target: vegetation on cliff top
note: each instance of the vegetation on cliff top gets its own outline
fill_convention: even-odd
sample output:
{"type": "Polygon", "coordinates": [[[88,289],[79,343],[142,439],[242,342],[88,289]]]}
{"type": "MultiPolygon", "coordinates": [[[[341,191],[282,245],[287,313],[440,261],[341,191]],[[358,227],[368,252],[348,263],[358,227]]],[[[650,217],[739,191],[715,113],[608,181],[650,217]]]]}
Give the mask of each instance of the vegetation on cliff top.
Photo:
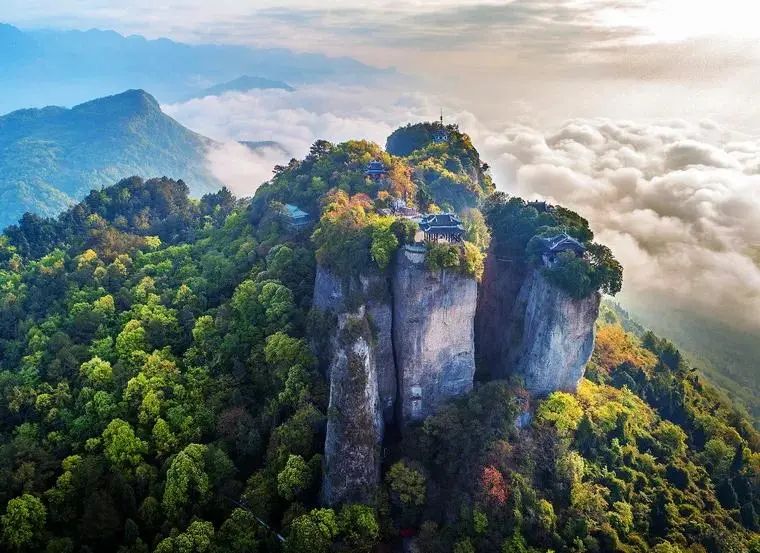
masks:
{"type": "Polygon", "coordinates": [[[411,168],[419,190],[418,195],[421,205],[425,205],[433,201],[446,210],[459,211],[467,207],[475,207],[479,200],[492,193],[496,189],[488,171],[488,165],[482,161],[469,136],[459,131],[457,125],[449,125],[445,127],[448,139],[444,142],[433,142],[433,134],[442,127],[436,123],[420,123],[399,128],[388,137],[385,149],[392,155],[404,157],[411,168]]]}
{"type": "Polygon", "coordinates": [[[294,204],[318,218],[322,207],[322,198],[331,190],[340,190],[349,195],[364,194],[374,198],[380,189],[380,182],[365,177],[365,171],[368,163],[373,160],[382,161],[389,171],[387,179],[384,186],[397,197],[405,199],[411,204],[415,203],[416,189],[405,162],[388,154],[375,144],[367,141],[350,141],[335,145],[327,141],[321,140],[314,143],[308,155],[301,161],[292,159],[287,166],[275,166],[273,178],[258,189],[252,203],[254,218],[262,217],[268,210],[270,202],[275,201],[294,204]]]}
{"type": "Polygon", "coordinates": [[[614,296],[622,288],[622,267],[606,246],[592,242],[593,236],[587,221],[576,213],[560,206],[555,206],[542,202],[529,202],[517,197],[509,197],[500,191],[485,199],[483,211],[491,230],[493,255],[516,262],[533,265],[539,268],[543,276],[575,298],[583,298],[598,290],[614,296]],[[571,252],[564,252],[558,256],[556,264],[548,268],[541,261],[541,238],[554,236],[565,232],[586,247],[586,254],[581,257],[571,252]]]}

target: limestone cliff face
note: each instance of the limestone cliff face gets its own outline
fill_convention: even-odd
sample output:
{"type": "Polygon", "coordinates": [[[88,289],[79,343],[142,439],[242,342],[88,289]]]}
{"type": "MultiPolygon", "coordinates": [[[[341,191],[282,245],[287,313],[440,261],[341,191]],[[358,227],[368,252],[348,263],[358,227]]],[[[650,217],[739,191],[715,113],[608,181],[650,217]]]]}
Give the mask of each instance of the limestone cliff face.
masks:
{"type": "MultiPolygon", "coordinates": [[[[396,396],[396,370],[392,342],[392,302],[390,284],[387,277],[377,272],[369,273],[351,278],[340,278],[324,267],[318,265],[316,274],[313,304],[316,309],[337,315],[353,311],[362,305],[372,332],[372,351],[377,371],[378,391],[385,420],[390,423],[393,419],[396,396]]],[[[332,356],[330,352],[321,352],[320,356],[324,365],[330,362],[332,356]]],[[[330,373],[325,370],[326,376],[330,373]]]]}
{"type": "Polygon", "coordinates": [[[537,270],[531,270],[526,279],[516,303],[520,308],[524,305],[521,340],[509,356],[509,362],[516,374],[522,376],[527,389],[537,395],[544,395],[556,390],[575,391],[593,350],[595,335],[595,322],[598,316],[601,296],[598,292],[579,300],[573,298],[544,279],[537,270]]]}
{"type": "Polygon", "coordinates": [[[326,343],[317,348],[321,364],[330,384],[330,399],[325,445],[325,460],[322,495],[325,503],[333,505],[349,502],[371,502],[373,490],[380,477],[380,451],[386,424],[397,423],[401,425],[421,421],[447,400],[472,390],[474,371],[474,320],[478,288],[474,279],[448,271],[429,272],[424,263],[424,251],[410,251],[403,247],[397,255],[396,263],[388,276],[370,272],[350,278],[339,278],[323,267],[317,269],[313,302],[315,310],[330,315],[328,326],[316,334],[330,334],[326,343]]]}
{"type": "Polygon", "coordinates": [[[331,385],[325,446],[325,468],[322,492],[324,502],[329,505],[351,502],[369,503],[373,501],[375,489],[380,477],[380,451],[384,430],[382,409],[378,387],[376,359],[374,353],[372,333],[365,308],[361,306],[356,312],[338,315],[336,334],[332,337],[329,381],[331,385]]]}
{"type": "Polygon", "coordinates": [[[391,341],[392,308],[389,283],[386,277],[377,272],[348,278],[340,278],[324,267],[317,266],[313,303],[315,310],[332,315],[328,328],[320,328],[318,334],[328,334],[328,341],[318,352],[323,371],[330,384],[330,395],[325,444],[325,457],[322,496],[326,504],[335,505],[347,502],[372,503],[373,494],[380,477],[380,450],[384,434],[384,418],[390,422],[393,418],[396,394],[396,372],[391,341]]]}
{"type": "Polygon", "coordinates": [[[523,272],[517,268],[490,279],[486,278],[482,287],[478,317],[478,329],[483,329],[484,335],[479,337],[479,356],[489,368],[493,378],[504,378],[514,374],[522,379],[526,388],[534,395],[545,395],[557,390],[575,391],[593,350],[595,326],[601,295],[595,293],[578,301],[548,282],[534,268],[523,272]],[[515,284],[524,276],[515,296],[515,284]]]}
{"type": "Polygon", "coordinates": [[[422,420],[434,412],[444,401],[468,393],[472,388],[475,369],[474,350],[474,320],[477,298],[477,287],[475,279],[447,270],[430,272],[425,265],[423,255],[402,247],[398,252],[393,280],[393,340],[398,376],[398,402],[397,411],[401,425],[422,420]]]}

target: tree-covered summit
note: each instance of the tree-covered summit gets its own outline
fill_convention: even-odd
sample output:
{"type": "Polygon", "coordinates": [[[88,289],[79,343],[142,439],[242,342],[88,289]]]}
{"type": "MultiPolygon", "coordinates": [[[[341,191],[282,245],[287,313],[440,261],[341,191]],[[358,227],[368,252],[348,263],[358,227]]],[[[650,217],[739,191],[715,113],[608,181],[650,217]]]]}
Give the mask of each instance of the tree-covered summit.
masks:
{"type": "Polygon", "coordinates": [[[396,130],[387,138],[386,149],[390,154],[406,158],[415,176],[422,194],[433,199],[447,209],[460,210],[467,206],[475,206],[479,200],[496,190],[488,171],[488,165],[482,161],[478,152],[467,134],[460,131],[457,125],[446,125],[430,122],[407,125],[396,130]],[[442,133],[440,137],[436,141],[436,133],[442,133]]]}
{"type": "Polygon", "coordinates": [[[206,150],[214,142],[189,130],[162,112],[157,101],[143,90],[129,90],[123,93],[90,101],[69,109],[58,107],[20,110],[0,117],[0,195],[3,207],[0,217],[0,229],[14,222],[25,212],[53,216],[82,198],[90,189],[105,187],[129,175],[182,177],[195,194],[199,195],[221,187],[221,182],[213,176],[206,163],[206,150]]]}

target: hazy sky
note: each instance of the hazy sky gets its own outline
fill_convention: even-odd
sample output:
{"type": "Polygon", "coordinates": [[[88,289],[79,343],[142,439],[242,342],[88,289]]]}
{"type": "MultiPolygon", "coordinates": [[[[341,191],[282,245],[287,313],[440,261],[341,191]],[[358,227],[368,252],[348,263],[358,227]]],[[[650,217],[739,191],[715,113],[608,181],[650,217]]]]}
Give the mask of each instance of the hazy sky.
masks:
{"type": "Polygon", "coordinates": [[[550,125],[577,116],[711,118],[750,131],[760,127],[760,105],[753,96],[760,77],[760,25],[756,24],[760,10],[756,2],[744,0],[520,0],[492,2],[478,0],[442,1],[421,0],[362,2],[343,0],[318,1],[296,0],[175,0],[163,3],[153,0],[3,0],[0,4],[0,19],[24,27],[88,28],[96,27],[192,42],[217,42],[275,46],[350,56],[381,66],[393,66],[425,83],[430,90],[443,92],[449,101],[483,116],[550,125]]]}

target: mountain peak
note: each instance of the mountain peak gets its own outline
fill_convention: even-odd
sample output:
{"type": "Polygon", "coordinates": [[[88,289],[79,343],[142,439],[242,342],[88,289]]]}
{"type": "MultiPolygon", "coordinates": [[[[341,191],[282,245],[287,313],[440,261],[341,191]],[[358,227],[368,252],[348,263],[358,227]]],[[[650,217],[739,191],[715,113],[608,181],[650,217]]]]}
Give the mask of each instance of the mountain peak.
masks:
{"type": "Polygon", "coordinates": [[[53,107],[17,111],[0,118],[0,195],[2,206],[0,217],[0,228],[15,222],[23,212],[29,210],[47,215],[53,215],[72,201],[81,198],[91,189],[98,189],[116,179],[133,175],[144,176],[165,175],[184,179],[198,196],[222,185],[207,169],[205,153],[210,140],[189,130],[162,112],[155,98],[143,90],[128,90],[119,94],[90,101],[71,108],[53,107]]]}
{"type": "Polygon", "coordinates": [[[141,89],[131,89],[121,93],[92,100],[74,107],[73,111],[110,110],[117,110],[123,113],[161,112],[159,102],[152,95],[141,89]]]}

